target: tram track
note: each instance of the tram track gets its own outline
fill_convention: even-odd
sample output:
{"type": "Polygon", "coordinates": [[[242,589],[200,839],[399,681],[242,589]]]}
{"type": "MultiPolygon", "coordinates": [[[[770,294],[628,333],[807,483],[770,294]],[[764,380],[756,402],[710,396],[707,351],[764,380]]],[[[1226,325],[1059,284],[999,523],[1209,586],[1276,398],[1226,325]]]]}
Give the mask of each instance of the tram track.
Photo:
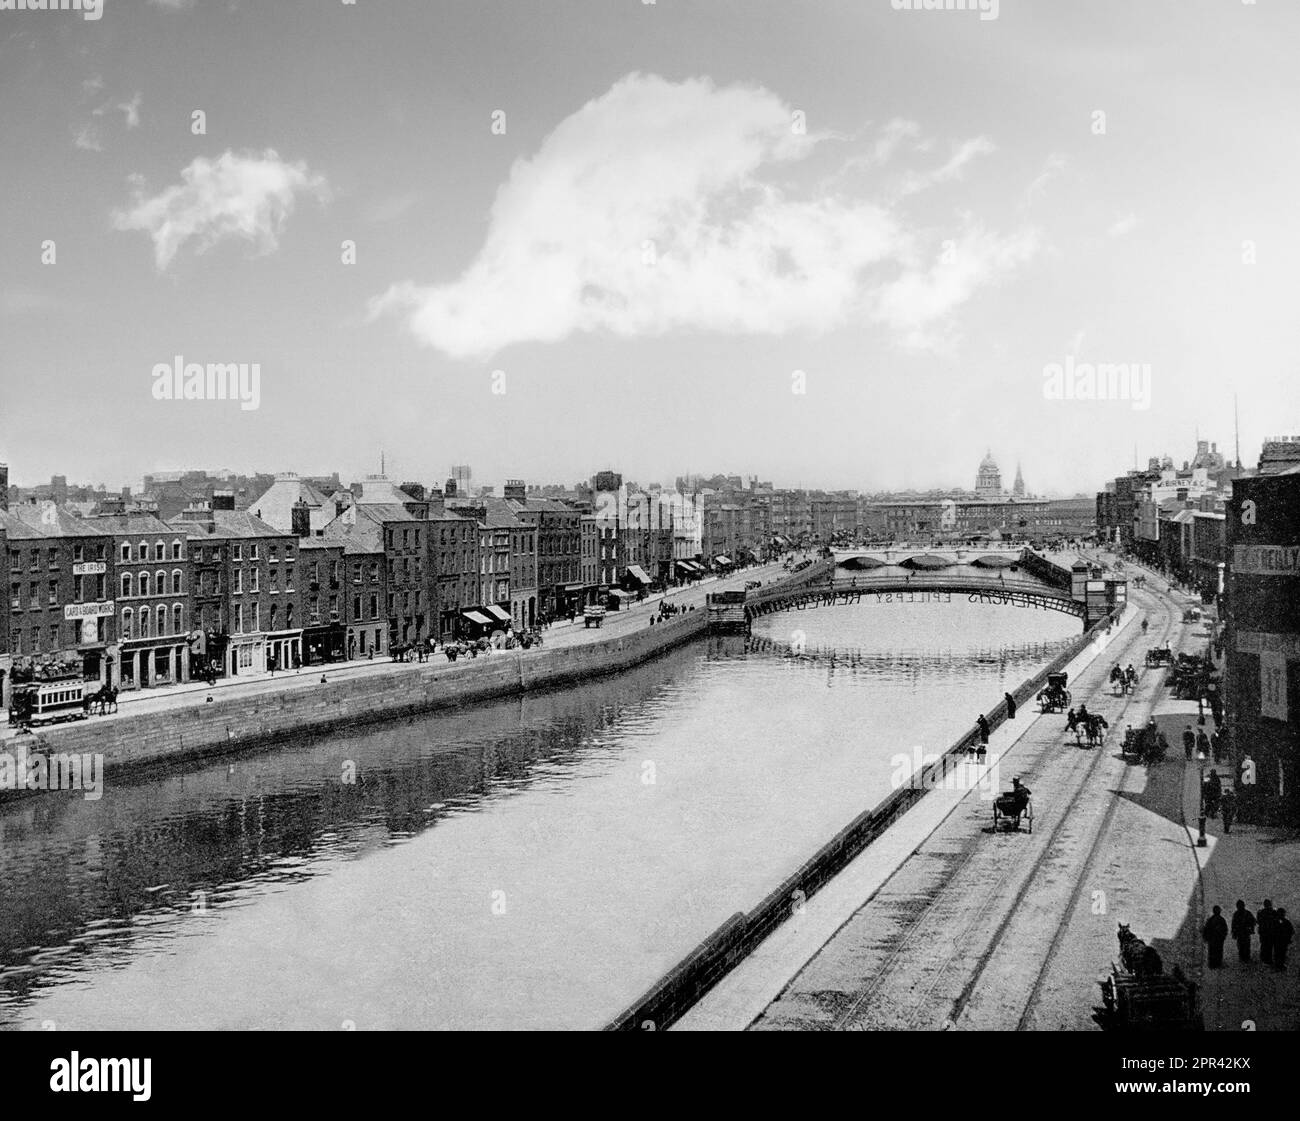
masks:
{"type": "MultiPolygon", "coordinates": [[[[1059,854],[1056,841],[1071,819],[1062,814],[1052,838],[1039,856],[1014,905],[1006,914],[988,951],[983,955],[954,1008],[954,1021],[966,1011],[972,995],[977,991],[1010,928],[1020,915],[1020,907],[1032,886],[1040,881],[1040,874],[1059,854]]],[[[1082,862],[1078,865],[1065,854],[1065,869],[1073,886],[1069,893],[1070,898],[1076,897],[1081,885],[1086,884],[1100,848],[1102,838],[1107,834],[1121,799],[1113,792],[1103,800],[1105,805],[1100,821],[1092,831],[1082,862]]],[[[1057,959],[1068,925],[1068,913],[1062,911],[1016,1022],[1016,1030],[1023,1030],[1031,1017],[1042,989],[1044,979],[1057,959]]],[[[1162,672],[1151,679],[1151,690],[1143,698],[1136,691],[1125,699],[1122,710],[1125,714],[1138,701],[1154,704],[1165,683],[1166,674],[1162,672]]],[[[1156,602],[1166,617],[1157,643],[1168,640],[1175,625],[1175,614],[1167,603],[1156,602]]],[[[1084,782],[1071,800],[1072,804],[1085,792],[1106,758],[1105,753],[1099,752],[1084,782]]]]}
{"type": "MultiPolygon", "coordinates": [[[[1028,866],[1009,855],[990,854],[983,829],[964,844],[959,860],[947,869],[877,968],[870,984],[842,1009],[831,1026],[838,1029],[897,1025],[900,1011],[904,1027],[954,1026],[1001,944],[1002,938],[1045,864],[1053,857],[1069,815],[1058,811],[1049,834],[1028,866]],[[914,972],[922,975],[922,985],[893,995],[908,958],[914,972]],[[925,943],[940,928],[947,950],[937,962],[926,950],[925,943]],[[980,902],[971,904],[971,894],[957,889],[969,878],[980,902]],[[944,1016],[943,988],[958,989],[944,1016]],[[980,952],[972,963],[968,950],[982,941],[980,952]],[[990,870],[976,868],[982,862],[994,864],[990,870]]],[[[1017,770],[1053,793],[1051,804],[1067,807],[1075,803],[1106,757],[1103,748],[1086,757],[1073,752],[1066,767],[1061,768],[1060,743],[1053,738],[1017,763],[1017,770]]],[[[1136,693],[1125,695],[1118,705],[1100,709],[1114,728],[1140,696],[1136,693]]],[[[1135,630],[1120,646],[1121,661],[1148,637],[1135,630]]],[[[1059,926],[1033,988],[1035,993],[1059,939],[1059,926]]],[[[1175,621],[1167,604],[1161,641],[1169,636],[1175,621]]],[[[1100,657],[1081,674],[1104,674],[1100,657]]],[[[1089,689],[1095,696],[1105,690],[1104,677],[1089,689]]],[[[1088,857],[1095,849],[1098,830],[1088,857]]]]}
{"type": "MultiPolygon", "coordinates": [[[[1056,963],[1066,938],[1069,925],[1069,914],[1062,914],[1042,962],[1035,975],[1033,983],[1016,1024],[1016,1030],[1029,1030],[1042,998],[1045,982],[1056,963]]],[[[1110,835],[1122,799],[1117,791],[1108,801],[1101,822],[1094,832],[1077,877],[1077,883],[1081,885],[1089,882],[1102,850],[1102,839],[1110,835]]],[[[1173,601],[1171,591],[1167,587],[1161,592],[1157,589],[1151,593],[1167,616],[1161,639],[1167,641],[1180,622],[1178,605],[1173,601]]],[[[1157,677],[1152,699],[1153,708],[1161,690],[1166,686],[1170,670],[1166,669],[1157,677]]],[[[1180,652],[1187,641],[1187,631],[1178,635],[1176,646],[1180,652]]],[[[1126,768],[1124,778],[1130,773],[1126,768]]],[[[1194,849],[1192,858],[1195,863],[1194,849]]]]}

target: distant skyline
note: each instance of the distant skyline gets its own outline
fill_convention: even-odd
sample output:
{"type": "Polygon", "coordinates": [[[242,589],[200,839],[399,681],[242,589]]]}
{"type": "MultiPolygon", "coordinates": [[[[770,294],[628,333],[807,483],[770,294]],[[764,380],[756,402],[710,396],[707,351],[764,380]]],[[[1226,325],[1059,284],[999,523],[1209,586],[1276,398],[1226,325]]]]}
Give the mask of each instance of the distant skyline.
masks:
{"type": "Polygon", "coordinates": [[[0,145],[7,157],[0,231],[0,458],[21,486],[60,474],[117,488],[156,470],[187,464],[362,477],[387,453],[390,477],[440,481],[449,463],[470,462],[485,481],[575,482],[607,463],[638,481],[731,472],[814,489],[969,488],[986,448],[1036,494],[1091,493],[1140,456],[1191,457],[1197,430],[1234,458],[1232,394],[1239,394],[1242,459],[1251,465],[1265,436],[1300,431],[1299,325],[1291,307],[1289,264],[1300,257],[1300,156],[1291,140],[1300,79],[1292,60],[1300,7],[1191,0],[1001,3],[995,13],[896,11],[889,0],[614,2],[350,4],[108,0],[96,21],[72,12],[0,11],[0,145]],[[153,369],[181,362],[258,364],[258,407],[227,400],[156,400],[153,369]],[[1048,369],[1119,364],[1149,373],[1150,397],[1098,401],[1046,392],[1048,369]]]}

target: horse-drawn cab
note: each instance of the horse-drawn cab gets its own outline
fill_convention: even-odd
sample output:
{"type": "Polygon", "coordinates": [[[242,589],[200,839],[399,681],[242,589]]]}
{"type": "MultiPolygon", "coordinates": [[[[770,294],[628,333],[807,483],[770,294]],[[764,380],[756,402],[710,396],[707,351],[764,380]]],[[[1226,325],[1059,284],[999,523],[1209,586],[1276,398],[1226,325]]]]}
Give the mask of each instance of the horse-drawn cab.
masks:
{"type": "Polygon", "coordinates": [[[1182,622],[1199,622],[1202,618],[1202,613],[1199,608],[1189,607],[1184,610],[1182,617],[1182,622]]]}
{"type": "Polygon", "coordinates": [[[1011,791],[998,794],[993,803],[993,828],[995,833],[1004,827],[1007,831],[1019,831],[1022,818],[1026,819],[1028,832],[1032,834],[1033,822],[1033,807],[1029,789],[1015,779],[1011,791]]]}
{"type": "Polygon", "coordinates": [[[1047,683],[1037,696],[1037,700],[1043,713],[1054,712],[1064,712],[1071,704],[1071,695],[1066,686],[1068,678],[1066,672],[1053,672],[1048,674],[1047,683]]]}
{"type": "Polygon", "coordinates": [[[1164,646],[1153,647],[1146,652],[1144,664],[1148,667],[1165,667],[1173,665],[1173,651],[1167,642],[1164,646]]]}

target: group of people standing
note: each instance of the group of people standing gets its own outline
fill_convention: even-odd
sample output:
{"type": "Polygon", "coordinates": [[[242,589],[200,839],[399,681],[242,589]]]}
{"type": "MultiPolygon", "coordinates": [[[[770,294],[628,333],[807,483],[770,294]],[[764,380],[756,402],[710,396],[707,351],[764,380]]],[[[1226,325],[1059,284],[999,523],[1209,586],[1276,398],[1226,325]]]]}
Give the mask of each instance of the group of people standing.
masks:
{"type": "Polygon", "coordinates": [[[1223,917],[1220,906],[1215,905],[1202,930],[1202,937],[1207,945],[1207,967],[1222,968],[1224,944],[1229,935],[1237,942],[1240,963],[1252,962],[1252,939],[1258,932],[1259,942],[1259,960],[1279,971],[1285,970],[1288,951],[1294,931],[1285,908],[1274,909],[1270,899],[1265,899],[1257,915],[1247,910],[1244,900],[1237,900],[1230,925],[1223,917]]]}

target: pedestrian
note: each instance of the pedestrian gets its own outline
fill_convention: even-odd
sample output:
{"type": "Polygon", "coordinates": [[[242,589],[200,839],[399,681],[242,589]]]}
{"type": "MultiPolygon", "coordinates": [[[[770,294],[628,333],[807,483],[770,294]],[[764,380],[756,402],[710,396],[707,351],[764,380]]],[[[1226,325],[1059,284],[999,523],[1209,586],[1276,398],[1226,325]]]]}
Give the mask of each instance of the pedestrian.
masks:
{"type": "Polygon", "coordinates": [[[1225,835],[1230,834],[1231,825],[1235,816],[1235,793],[1231,787],[1227,787],[1222,793],[1220,803],[1222,821],[1225,835]]]}
{"type": "Polygon", "coordinates": [[[1203,758],[1210,758],[1211,754],[1211,746],[1209,738],[1203,727],[1197,732],[1196,739],[1196,747],[1199,756],[1203,758]]]}
{"type": "Polygon", "coordinates": [[[1222,785],[1221,780],[1216,771],[1212,769],[1204,782],[1202,793],[1202,802],[1206,816],[1212,818],[1217,817],[1222,793],[1222,785]]]}
{"type": "Polygon", "coordinates": [[[977,726],[979,734],[979,741],[976,749],[977,761],[982,761],[986,755],[989,738],[990,726],[984,714],[980,714],[977,720],[977,726]]]}
{"type": "Polygon", "coordinates": [[[1223,949],[1228,933],[1228,926],[1221,914],[1221,908],[1216,904],[1212,909],[1212,915],[1205,923],[1202,932],[1202,936],[1207,945],[1207,967],[1212,968],[1221,968],[1223,961],[1223,949]]]}
{"type": "Polygon", "coordinates": [[[1210,741],[1212,752],[1213,762],[1217,764],[1221,763],[1224,749],[1223,738],[1221,731],[1217,729],[1210,737],[1210,741]]]}
{"type": "Polygon", "coordinates": [[[1017,707],[1014,697],[1009,692],[1004,694],[1007,710],[1007,719],[1015,719],[1017,707]]]}
{"type": "Polygon", "coordinates": [[[1244,963],[1249,963],[1251,959],[1251,939],[1256,927],[1256,920],[1254,915],[1247,910],[1243,900],[1238,900],[1231,924],[1231,933],[1238,946],[1239,960],[1244,963]]]}
{"type": "Polygon", "coordinates": [[[1277,922],[1277,913],[1273,908],[1271,900],[1266,898],[1257,914],[1257,924],[1260,946],[1260,962],[1266,964],[1272,964],[1277,922]]]}
{"type": "Polygon", "coordinates": [[[1293,936],[1293,926],[1287,918],[1285,908],[1278,908],[1276,912],[1276,923],[1274,929],[1273,954],[1273,965],[1276,970],[1281,971],[1285,969],[1288,948],[1293,936]]]}

